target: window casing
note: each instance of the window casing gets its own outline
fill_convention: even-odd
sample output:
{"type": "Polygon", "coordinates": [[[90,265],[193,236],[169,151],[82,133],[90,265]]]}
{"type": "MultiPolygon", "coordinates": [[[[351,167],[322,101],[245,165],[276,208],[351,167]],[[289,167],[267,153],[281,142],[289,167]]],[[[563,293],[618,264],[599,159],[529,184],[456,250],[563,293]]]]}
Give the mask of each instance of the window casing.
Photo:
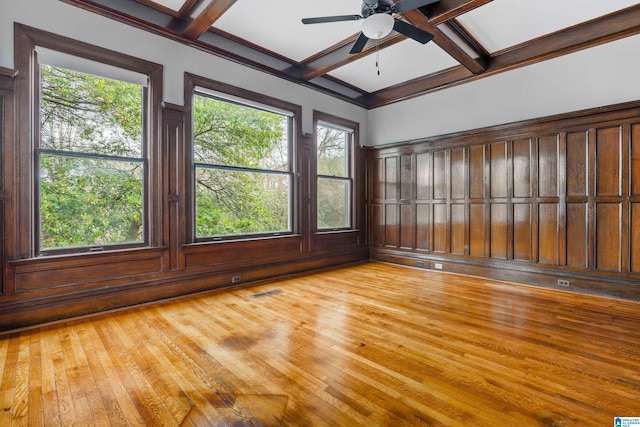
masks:
{"type": "Polygon", "coordinates": [[[294,119],[293,113],[271,106],[217,92],[201,87],[196,87],[193,94],[192,109],[194,232],[196,241],[201,241],[271,236],[291,234],[294,228],[293,208],[294,198],[294,180],[292,154],[294,119]]]}
{"type": "Polygon", "coordinates": [[[12,194],[16,204],[15,230],[10,239],[17,259],[41,256],[137,248],[162,244],[162,228],[158,226],[162,217],[159,143],[159,125],[162,94],[162,65],[16,23],[15,30],[16,67],[18,71],[16,88],[21,100],[18,111],[18,127],[15,150],[17,184],[12,194]]]}
{"type": "Polygon", "coordinates": [[[316,154],[317,184],[316,227],[318,231],[334,231],[352,229],[354,216],[353,207],[353,165],[354,129],[322,120],[316,120],[316,142],[315,146],[316,154]]]}

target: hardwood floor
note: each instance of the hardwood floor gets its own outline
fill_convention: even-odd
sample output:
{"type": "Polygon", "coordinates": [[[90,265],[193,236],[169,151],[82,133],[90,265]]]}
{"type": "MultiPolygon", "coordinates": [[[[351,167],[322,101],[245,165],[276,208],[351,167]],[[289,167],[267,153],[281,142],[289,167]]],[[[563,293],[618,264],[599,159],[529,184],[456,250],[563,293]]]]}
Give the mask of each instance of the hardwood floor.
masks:
{"type": "Polygon", "coordinates": [[[180,299],[25,331],[0,337],[0,426],[140,425],[157,426],[357,426],[612,426],[615,416],[640,416],[640,303],[567,293],[380,263],[371,263],[314,275],[267,283],[255,287],[180,299]]]}

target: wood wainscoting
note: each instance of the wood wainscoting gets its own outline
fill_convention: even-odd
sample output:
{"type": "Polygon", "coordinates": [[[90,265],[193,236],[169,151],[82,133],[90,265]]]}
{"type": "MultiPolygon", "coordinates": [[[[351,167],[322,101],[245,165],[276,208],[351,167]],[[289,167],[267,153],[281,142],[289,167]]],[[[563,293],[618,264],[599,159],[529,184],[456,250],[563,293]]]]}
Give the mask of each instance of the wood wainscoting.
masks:
{"type": "Polygon", "coordinates": [[[616,416],[640,416],[640,303],[558,291],[382,263],[367,264],[230,291],[192,296],[0,336],[0,425],[261,426],[528,426],[610,426],[616,416]]]}
{"type": "Polygon", "coordinates": [[[558,280],[569,281],[569,290],[601,294],[638,300],[640,295],[640,104],[636,102],[406,143],[372,149],[369,164],[369,202],[372,258],[428,268],[439,267],[444,269],[558,288],[558,280]]]}

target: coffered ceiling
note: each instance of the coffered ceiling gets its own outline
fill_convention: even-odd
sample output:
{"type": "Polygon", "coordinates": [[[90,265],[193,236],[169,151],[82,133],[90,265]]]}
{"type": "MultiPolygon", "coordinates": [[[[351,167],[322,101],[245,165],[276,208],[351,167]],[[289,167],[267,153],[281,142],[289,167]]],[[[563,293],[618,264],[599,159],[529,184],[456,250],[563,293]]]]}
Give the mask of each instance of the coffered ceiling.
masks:
{"type": "Polygon", "coordinates": [[[370,40],[360,54],[349,53],[360,32],[363,20],[303,25],[300,19],[310,17],[361,14],[362,0],[60,0],[214,54],[319,90],[366,108],[375,108],[451,86],[549,59],[640,33],[640,1],[626,0],[443,0],[427,6],[405,12],[397,17],[432,34],[434,40],[424,45],[395,32],[379,41],[370,40]]]}

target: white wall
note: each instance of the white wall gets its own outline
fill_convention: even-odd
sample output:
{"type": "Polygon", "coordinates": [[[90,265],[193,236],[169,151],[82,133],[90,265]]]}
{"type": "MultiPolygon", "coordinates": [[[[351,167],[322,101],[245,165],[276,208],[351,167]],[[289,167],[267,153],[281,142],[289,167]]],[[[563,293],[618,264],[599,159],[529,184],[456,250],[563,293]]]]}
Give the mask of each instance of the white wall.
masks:
{"type": "Polygon", "coordinates": [[[184,105],[184,71],[261,93],[300,105],[303,111],[302,124],[304,132],[313,133],[312,114],[314,109],[342,117],[360,123],[361,143],[367,144],[367,110],[339,100],[319,92],[235,63],[133,27],[94,14],[56,0],[0,0],[0,66],[14,69],[13,42],[13,22],[20,23],[154,62],[164,65],[164,101],[180,105],[184,105]]]}
{"type": "Polygon", "coordinates": [[[640,35],[592,48],[448,89],[429,94],[410,100],[371,110],[369,116],[369,133],[371,146],[412,140],[455,132],[602,106],[640,99],[640,35]]]}

